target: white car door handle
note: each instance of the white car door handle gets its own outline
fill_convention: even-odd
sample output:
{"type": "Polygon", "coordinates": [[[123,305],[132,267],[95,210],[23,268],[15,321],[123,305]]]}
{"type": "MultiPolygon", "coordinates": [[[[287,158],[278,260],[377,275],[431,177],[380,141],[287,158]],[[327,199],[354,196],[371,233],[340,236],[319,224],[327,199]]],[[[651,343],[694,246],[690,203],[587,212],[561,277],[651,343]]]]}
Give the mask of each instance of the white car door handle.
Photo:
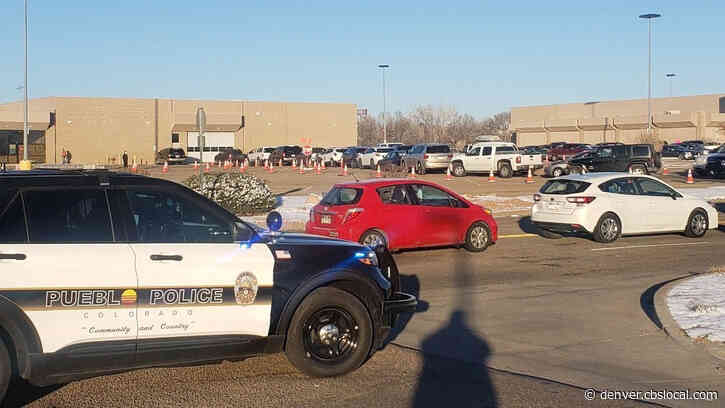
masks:
{"type": "Polygon", "coordinates": [[[183,257],[180,255],[167,255],[157,254],[153,254],[149,256],[152,261],[164,261],[168,260],[173,261],[182,261],[183,257]]]}
{"type": "Polygon", "coordinates": [[[19,253],[16,253],[12,254],[0,254],[0,259],[17,260],[24,260],[27,258],[26,254],[19,253]]]}

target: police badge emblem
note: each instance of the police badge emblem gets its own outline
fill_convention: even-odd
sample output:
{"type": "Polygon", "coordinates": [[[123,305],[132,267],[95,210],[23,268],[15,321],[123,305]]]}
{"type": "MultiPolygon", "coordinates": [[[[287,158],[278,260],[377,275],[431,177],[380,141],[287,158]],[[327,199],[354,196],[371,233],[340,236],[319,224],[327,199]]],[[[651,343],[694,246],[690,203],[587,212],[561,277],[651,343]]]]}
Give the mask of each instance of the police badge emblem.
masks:
{"type": "Polygon", "coordinates": [[[256,277],[250,272],[243,272],[236,278],[234,289],[234,293],[236,302],[241,305],[249,305],[254,303],[258,289],[258,283],[256,277]]]}

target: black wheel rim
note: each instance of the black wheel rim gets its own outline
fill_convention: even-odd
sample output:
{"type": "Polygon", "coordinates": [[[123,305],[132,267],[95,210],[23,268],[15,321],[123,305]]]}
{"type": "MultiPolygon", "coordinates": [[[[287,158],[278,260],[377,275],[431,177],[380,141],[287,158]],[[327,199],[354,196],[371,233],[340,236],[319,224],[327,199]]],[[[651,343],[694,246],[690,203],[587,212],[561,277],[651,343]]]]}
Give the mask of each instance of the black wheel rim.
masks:
{"type": "Polygon", "coordinates": [[[338,364],[347,360],[358,348],[359,326],[350,313],[340,307],[326,307],[312,314],[305,323],[303,330],[304,347],[308,358],[328,364],[338,364]]]}

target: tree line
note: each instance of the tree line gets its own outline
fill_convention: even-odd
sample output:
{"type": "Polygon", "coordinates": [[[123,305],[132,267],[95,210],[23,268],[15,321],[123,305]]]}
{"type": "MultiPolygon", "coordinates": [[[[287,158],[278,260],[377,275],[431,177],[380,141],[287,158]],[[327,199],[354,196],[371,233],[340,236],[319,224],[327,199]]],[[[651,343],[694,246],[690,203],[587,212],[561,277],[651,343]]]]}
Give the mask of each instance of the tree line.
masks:
{"type": "MultiPolygon", "coordinates": [[[[432,143],[442,143],[460,148],[467,144],[472,143],[475,137],[481,135],[498,135],[503,140],[510,140],[510,112],[502,112],[485,119],[478,119],[469,114],[459,113],[454,107],[425,105],[417,107],[409,113],[396,112],[391,115],[386,115],[385,124],[388,142],[401,142],[405,144],[432,143]]],[[[367,116],[358,118],[358,144],[362,146],[373,146],[383,141],[383,123],[382,114],[377,117],[367,116]]]]}

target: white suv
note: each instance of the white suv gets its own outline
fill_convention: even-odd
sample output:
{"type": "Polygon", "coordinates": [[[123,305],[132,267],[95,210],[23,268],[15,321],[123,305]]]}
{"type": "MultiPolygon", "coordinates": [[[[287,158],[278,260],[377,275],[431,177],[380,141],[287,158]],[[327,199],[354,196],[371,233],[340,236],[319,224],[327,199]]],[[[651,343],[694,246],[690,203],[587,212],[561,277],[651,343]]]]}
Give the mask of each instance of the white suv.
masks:
{"type": "Polygon", "coordinates": [[[220,362],[283,350],[293,365],[310,376],[337,376],[355,370],[383,345],[399,312],[415,310],[415,297],[401,292],[396,264],[384,246],[371,249],[352,242],[295,234],[269,232],[244,222],[220,206],[181,185],[160,179],[101,171],[34,170],[27,172],[0,172],[0,331],[0,401],[5,395],[12,377],[19,377],[39,386],[140,368],[220,362]]]}

